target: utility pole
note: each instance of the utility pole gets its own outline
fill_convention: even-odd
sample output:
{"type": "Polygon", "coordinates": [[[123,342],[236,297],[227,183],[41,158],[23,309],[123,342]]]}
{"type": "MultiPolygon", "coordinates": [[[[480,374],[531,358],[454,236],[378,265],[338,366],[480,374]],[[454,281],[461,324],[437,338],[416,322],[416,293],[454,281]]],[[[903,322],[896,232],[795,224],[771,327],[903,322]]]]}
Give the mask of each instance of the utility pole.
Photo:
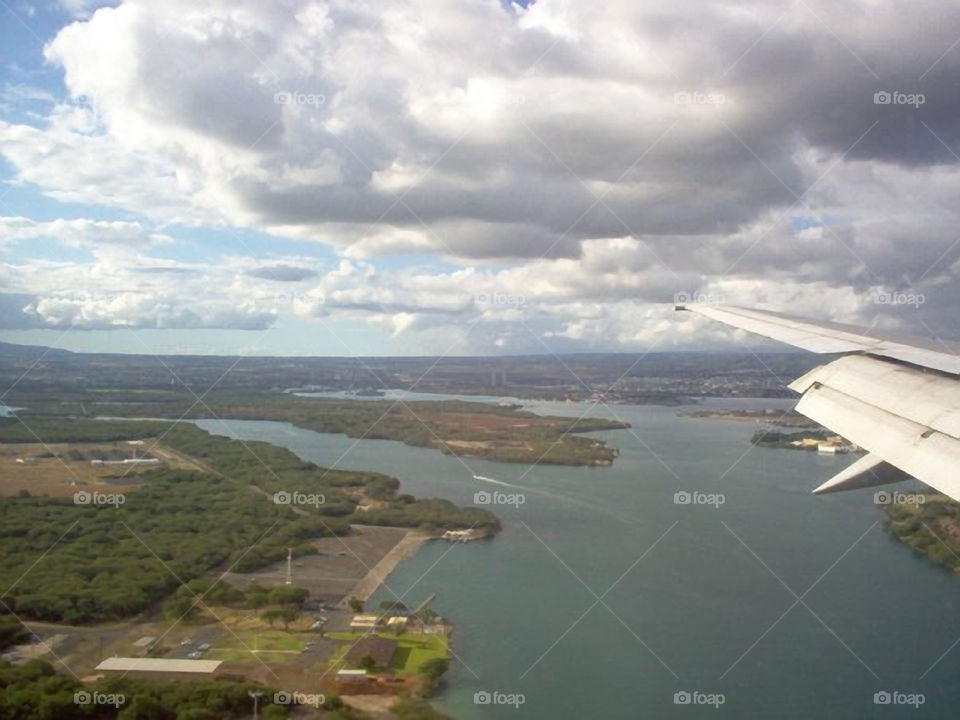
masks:
{"type": "Polygon", "coordinates": [[[254,720],[257,720],[258,716],[259,698],[263,695],[263,691],[248,691],[248,695],[254,700],[254,714],[253,716],[254,720]]]}
{"type": "Polygon", "coordinates": [[[287,567],[287,571],[285,585],[292,585],[292,548],[288,548],[287,567]]]}

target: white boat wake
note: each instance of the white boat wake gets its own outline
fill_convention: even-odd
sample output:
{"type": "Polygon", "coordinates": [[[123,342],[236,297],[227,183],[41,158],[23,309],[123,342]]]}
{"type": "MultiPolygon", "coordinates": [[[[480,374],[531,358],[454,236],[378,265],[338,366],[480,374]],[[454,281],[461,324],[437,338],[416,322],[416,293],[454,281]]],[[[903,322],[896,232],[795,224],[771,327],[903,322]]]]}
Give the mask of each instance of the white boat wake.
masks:
{"type": "Polygon", "coordinates": [[[474,474],[473,477],[474,479],[507,487],[513,487],[523,489],[527,489],[522,486],[516,485],[485,476],[474,474]]]}
{"type": "Polygon", "coordinates": [[[526,492],[546,496],[567,503],[587,508],[596,512],[608,515],[622,522],[629,524],[633,524],[633,519],[627,519],[608,509],[596,506],[582,499],[555,492],[548,491],[538,488],[514,484],[477,474],[473,474],[473,479],[506,487],[515,488],[526,492]]]}

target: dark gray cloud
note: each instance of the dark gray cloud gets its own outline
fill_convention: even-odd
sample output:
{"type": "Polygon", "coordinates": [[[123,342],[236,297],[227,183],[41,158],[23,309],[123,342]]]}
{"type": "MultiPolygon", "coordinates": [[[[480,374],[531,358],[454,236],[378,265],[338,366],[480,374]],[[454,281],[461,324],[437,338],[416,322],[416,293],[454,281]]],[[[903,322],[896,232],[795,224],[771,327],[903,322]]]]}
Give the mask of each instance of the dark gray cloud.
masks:
{"type": "Polygon", "coordinates": [[[246,275],[260,279],[269,280],[280,282],[298,282],[317,276],[317,271],[311,268],[280,264],[276,265],[262,266],[246,271],[246,275]]]}
{"type": "Polygon", "coordinates": [[[19,330],[34,329],[44,327],[44,322],[34,315],[23,311],[28,307],[37,299],[33,295],[18,293],[0,293],[0,329],[11,330],[19,330]]]}

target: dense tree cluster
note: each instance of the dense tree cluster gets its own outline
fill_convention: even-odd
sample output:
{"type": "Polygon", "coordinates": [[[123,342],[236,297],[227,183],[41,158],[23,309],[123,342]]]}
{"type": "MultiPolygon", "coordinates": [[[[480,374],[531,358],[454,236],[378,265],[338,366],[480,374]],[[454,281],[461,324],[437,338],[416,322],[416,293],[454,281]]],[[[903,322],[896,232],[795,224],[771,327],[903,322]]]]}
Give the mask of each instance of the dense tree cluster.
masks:
{"type": "Polygon", "coordinates": [[[31,635],[18,619],[8,615],[4,616],[0,614],[0,653],[15,645],[23,643],[30,639],[31,635]]]}
{"type": "Polygon", "coordinates": [[[357,514],[358,521],[365,524],[400,527],[414,527],[430,530],[438,530],[474,528],[496,531],[500,527],[499,522],[490,512],[476,508],[460,508],[450,501],[433,498],[407,503],[399,502],[380,508],[374,508],[357,514]]]}
{"type": "MultiPolygon", "coordinates": [[[[894,502],[886,506],[890,530],[899,540],[932,560],[956,573],[960,573],[960,504],[941,494],[917,492],[912,498],[909,493],[902,493],[903,502],[894,502]],[[911,503],[911,499],[919,501],[911,503]]],[[[890,493],[891,500],[898,500],[897,496],[890,493]]]]}
{"type": "Polygon", "coordinates": [[[303,460],[290,451],[264,442],[241,442],[210,435],[191,425],[182,425],[174,428],[163,440],[166,444],[192,457],[200,459],[216,471],[233,480],[255,485],[271,494],[282,492],[316,496],[323,495],[324,503],[313,506],[308,504],[301,507],[321,516],[328,525],[341,518],[361,524],[440,529],[484,528],[495,531],[499,529],[499,523],[494,515],[484,510],[475,508],[459,508],[449,501],[438,499],[416,499],[408,495],[398,495],[399,482],[394,478],[377,473],[335,470],[329,470],[303,460]],[[386,503],[381,507],[356,513],[356,501],[344,492],[346,488],[362,489],[366,497],[386,503]]]}
{"type": "Polygon", "coordinates": [[[25,424],[14,417],[2,417],[0,421],[0,443],[37,443],[41,440],[45,443],[84,442],[113,442],[137,439],[153,435],[160,435],[171,426],[169,422],[142,421],[136,423],[124,420],[116,421],[78,422],[71,419],[50,417],[30,417],[29,423],[25,424]]]}
{"type": "Polygon", "coordinates": [[[273,690],[222,679],[187,681],[160,681],[115,677],[105,678],[93,685],[84,685],[68,675],[58,674],[47,662],[35,660],[19,666],[0,663],[0,720],[65,720],[99,718],[170,720],[178,719],[211,720],[248,717],[252,714],[253,702],[248,692],[255,689],[263,692],[260,702],[262,716],[266,718],[282,718],[287,716],[287,706],[272,705],[273,690]],[[77,701],[76,693],[123,699],[118,708],[111,704],[77,701]]]}
{"type": "MultiPolygon", "coordinates": [[[[397,497],[397,480],[375,473],[328,470],[302,460],[288,450],[262,442],[248,443],[212,435],[188,424],[173,426],[162,442],[205,463],[215,474],[161,468],[138,475],[144,486],[125,495],[123,504],[75,504],[71,498],[13,497],[0,502],[0,586],[9,588],[3,599],[13,612],[37,620],[80,623],[124,617],[140,612],[224,562],[236,572],[249,572],[283,559],[290,547],[297,556],[316,552],[310,539],[348,533],[350,522],[425,528],[499,527],[493,515],[480,509],[461,509],[446,500],[416,500],[409,496],[397,497]],[[298,492],[324,498],[322,504],[293,506],[266,499],[254,486],[269,494],[298,492]],[[360,489],[383,503],[382,508],[359,513],[346,488],[360,489]]],[[[73,420],[59,430],[67,440],[96,437],[100,421],[73,420]]],[[[140,423],[125,422],[123,426],[143,429],[140,423]]]]}
{"type": "Polygon", "coordinates": [[[147,482],[144,488],[127,494],[123,505],[76,505],[71,499],[9,498],[0,503],[0,586],[11,588],[2,599],[17,614],[40,620],[78,623],[130,616],[163,599],[181,585],[226,562],[240,571],[284,558],[287,546],[302,546],[310,538],[348,530],[344,522],[334,528],[313,518],[297,516],[289,507],[267,502],[244,486],[194,472],[159,469],[142,475],[147,482]]]}

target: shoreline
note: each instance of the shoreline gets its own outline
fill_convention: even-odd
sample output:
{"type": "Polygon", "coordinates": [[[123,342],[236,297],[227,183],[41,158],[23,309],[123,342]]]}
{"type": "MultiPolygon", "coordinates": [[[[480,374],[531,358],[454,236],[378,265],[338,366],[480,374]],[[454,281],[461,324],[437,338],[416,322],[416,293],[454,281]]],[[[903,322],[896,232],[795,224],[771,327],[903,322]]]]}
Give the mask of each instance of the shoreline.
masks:
{"type": "Polygon", "coordinates": [[[806,417],[798,414],[793,410],[789,410],[783,413],[771,412],[760,410],[726,410],[718,409],[714,410],[695,411],[680,413],[684,417],[709,420],[721,420],[737,422],[748,422],[800,429],[819,429],[820,425],[806,417]]]}
{"type": "Polygon", "coordinates": [[[408,530],[405,536],[381,558],[338,604],[339,608],[348,608],[350,598],[356,597],[365,603],[376,591],[403,560],[413,557],[427,541],[436,539],[433,535],[426,534],[419,530],[408,530]]]}

